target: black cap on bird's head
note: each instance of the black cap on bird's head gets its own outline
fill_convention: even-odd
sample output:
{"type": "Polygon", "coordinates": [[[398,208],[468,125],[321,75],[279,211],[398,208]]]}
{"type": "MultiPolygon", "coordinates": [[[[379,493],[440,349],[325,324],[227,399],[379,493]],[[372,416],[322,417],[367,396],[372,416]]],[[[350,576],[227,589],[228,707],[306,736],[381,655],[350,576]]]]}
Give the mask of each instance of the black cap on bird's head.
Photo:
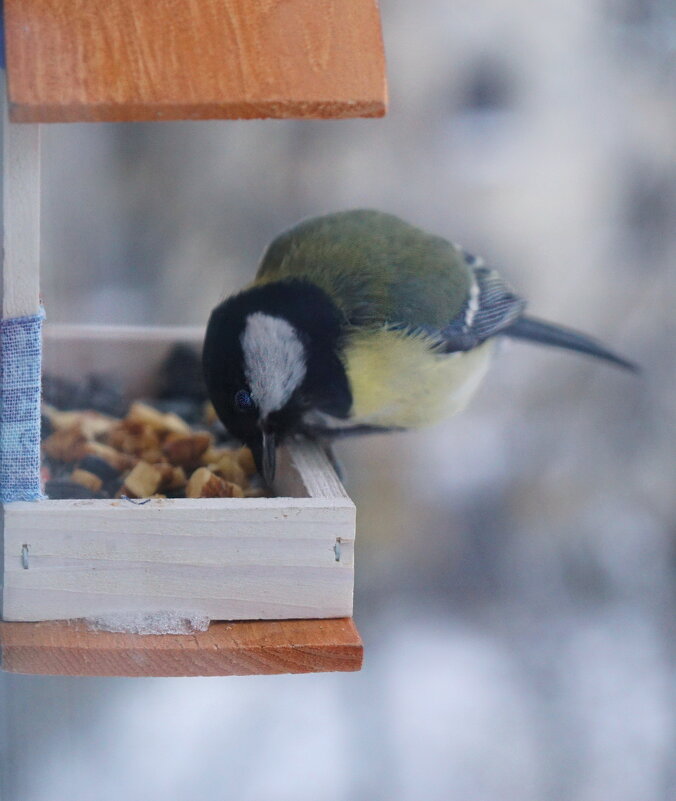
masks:
{"type": "Polygon", "coordinates": [[[258,470],[270,486],[275,476],[276,447],[287,436],[298,430],[304,414],[311,409],[322,409],[342,416],[347,414],[351,401],[345,373],[337,353],[339,326],[334,306],[322,291],[308,282],[288,281],[254,287],[227,300],[214,309],[208,323],[203,352],[203,369],[208,392],[217,414],[229,432],[251,448],[258,470]]]}

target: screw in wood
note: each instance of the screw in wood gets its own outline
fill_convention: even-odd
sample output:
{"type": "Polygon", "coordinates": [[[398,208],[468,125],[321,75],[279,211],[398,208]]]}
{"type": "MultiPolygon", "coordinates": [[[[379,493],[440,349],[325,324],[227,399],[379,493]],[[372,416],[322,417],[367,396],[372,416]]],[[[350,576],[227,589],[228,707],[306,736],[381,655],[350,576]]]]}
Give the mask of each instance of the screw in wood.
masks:
{"type": "Polygon", "coordinates": [[[333,549],[335,554],[335,561],[339,562],[341,558],[341,538],[337,536],[336,540],[336,544],[335,544],[333,549]]]}

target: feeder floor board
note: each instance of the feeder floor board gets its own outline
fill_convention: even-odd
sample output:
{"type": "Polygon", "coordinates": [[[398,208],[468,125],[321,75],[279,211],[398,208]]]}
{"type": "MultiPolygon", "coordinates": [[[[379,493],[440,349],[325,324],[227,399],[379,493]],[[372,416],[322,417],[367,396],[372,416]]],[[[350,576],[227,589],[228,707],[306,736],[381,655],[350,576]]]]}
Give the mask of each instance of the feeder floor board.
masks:
{"type": "Polygon", "coordinates": [[[144,635],[95,631],[81,621],[60,621],[28,623],[0,622],[0,669],[11,673],[79,676],[214,676],[299,673],[361,670],[364,645],[351,617],[342,619],[218,622],[212,623],[207,631],[186,635],[144,635]]]}
{"type": "Polygon", "coordinates": [[[7,65],[11,120],[17,122],[123,121],[185,119],[377,117],[386,113],[385,61],[377,0],[145,0],[4,0],[7,65]]]}

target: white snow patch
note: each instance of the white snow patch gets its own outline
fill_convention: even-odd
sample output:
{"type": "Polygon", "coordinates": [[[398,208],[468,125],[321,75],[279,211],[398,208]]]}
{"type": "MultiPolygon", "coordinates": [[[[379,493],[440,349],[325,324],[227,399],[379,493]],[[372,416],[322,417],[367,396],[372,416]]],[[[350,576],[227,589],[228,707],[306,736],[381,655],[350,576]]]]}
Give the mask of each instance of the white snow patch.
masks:
{"type": "Polygon", "coordinates": [[[149,613],[131,612],[115,613],[86,618],[87,625],[94,630],[145,635],[162,634],[190,634],[200,631],[206,631],[210,623],[209,617],[199,613],[163,611],[149,613]]]}

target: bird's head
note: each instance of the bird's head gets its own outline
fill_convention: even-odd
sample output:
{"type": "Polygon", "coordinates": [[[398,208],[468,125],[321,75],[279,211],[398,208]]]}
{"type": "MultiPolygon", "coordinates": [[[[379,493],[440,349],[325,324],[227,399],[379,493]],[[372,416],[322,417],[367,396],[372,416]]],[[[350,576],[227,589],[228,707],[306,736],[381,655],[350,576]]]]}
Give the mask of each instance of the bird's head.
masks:
{"type": "Polygon", "coordinates": [[[258,469],[269,486],[275,477],[276,445],[297,430],[305,413],[316,408],[347,414],[351,401],[344,370],[337,354],[338,328],[333,307],[328,317],[325,296],[317,303],[319,290],[301,282],[287,282],[255,287],[225,301],[213,311],[207,327],[203,353],[203,363],[206,385],[217,414],[229,432],[251,449],[258,469]]]}

